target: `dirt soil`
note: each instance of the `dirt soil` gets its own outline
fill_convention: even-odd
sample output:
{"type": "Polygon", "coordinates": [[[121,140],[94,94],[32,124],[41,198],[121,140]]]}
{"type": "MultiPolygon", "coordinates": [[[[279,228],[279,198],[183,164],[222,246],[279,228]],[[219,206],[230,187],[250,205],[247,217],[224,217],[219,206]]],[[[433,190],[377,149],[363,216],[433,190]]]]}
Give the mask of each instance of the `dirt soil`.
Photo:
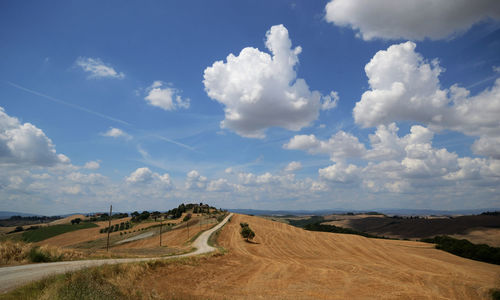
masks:
{"type": "Polygon", "coordinates": [[[162,267],[148,273],[137,288],[148,292],[153,291],[162,298],[213,299],[489,299],[489,289],[500,287],[500,266],[465,259],[433,248],[431,244],[409,241],[370,239],[354,235],[313,232],[257,217],[234,215],[231,222],[226,224],[219,236],[219,244],[229,251],[225,255],[208,257],[191,264],[181,264],[162,267]],[[256,234],[255,243],[245,242],[240,235],[240,222],[247,222],[256,234]]]}

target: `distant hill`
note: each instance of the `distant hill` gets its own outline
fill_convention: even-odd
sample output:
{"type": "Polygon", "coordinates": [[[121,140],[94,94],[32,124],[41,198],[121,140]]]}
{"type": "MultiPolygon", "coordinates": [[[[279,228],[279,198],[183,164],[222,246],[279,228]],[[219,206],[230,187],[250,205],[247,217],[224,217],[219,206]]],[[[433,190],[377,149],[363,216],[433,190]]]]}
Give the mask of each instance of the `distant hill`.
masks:
{"type": "Polygon", "coordinates": [[[499,208],[484,208],[480,209],[449,210],[414,209],[379,209],[357,210],[334,209],[314,210],[266,210],[244,209],[227,209],[231,212],[250,215],[269,215],[273,216],[296,215],[317,215],[340,214],[351,212],[355,213],[359,213],[375,211],[389,215],[418,216],[425,216],[434,215],[438,216],[447,215],[449,216],[454,215],[468,215],[479,214],[483,212],[500,210],[499,208]]]}
{"type": "Polygon", "coordinates": [[[12,216],[19,216],[26,217],[37,216],[41,216],[41,215],[25,213],[17,212],[4,211],[0,211],[0,219],[7,219],[11,217],[12,216]]]}

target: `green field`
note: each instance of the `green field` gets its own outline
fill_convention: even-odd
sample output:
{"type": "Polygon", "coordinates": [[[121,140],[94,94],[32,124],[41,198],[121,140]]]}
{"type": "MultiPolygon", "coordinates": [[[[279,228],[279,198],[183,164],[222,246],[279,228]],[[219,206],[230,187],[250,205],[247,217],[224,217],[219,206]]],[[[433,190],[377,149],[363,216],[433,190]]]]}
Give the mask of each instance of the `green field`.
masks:
{"type": "Polygon", "coordinates": [[[60,234],[77,230],[89,228],[98,227],[95,223],[82,223],[80,224],[73,224],[75,225],[68,224],[56,225],[43,227],[33,230],[23,232],[22,239],[26,242],[36,242],[44,240],[60,234]]]}

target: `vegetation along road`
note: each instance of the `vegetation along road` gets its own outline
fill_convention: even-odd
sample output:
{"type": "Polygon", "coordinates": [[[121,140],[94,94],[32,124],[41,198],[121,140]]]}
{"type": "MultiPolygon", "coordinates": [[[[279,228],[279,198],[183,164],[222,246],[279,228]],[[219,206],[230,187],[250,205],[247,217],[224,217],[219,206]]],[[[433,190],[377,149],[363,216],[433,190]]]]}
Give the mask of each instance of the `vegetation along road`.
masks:
{"type": "Polygon", "coordinates": [[[4,293],[16,287],[42,278],[49,275],[64,273],[90,267],[106,264],[114,264],[136,262],[160,259],[167,259],[191,256],[203,254],[215,251],[215,248],[208,245],[208,240],[211,234],[218,230],[228,221],[232,214],[229,214],[224,220],[214,227],[204,232],[192,243],[196,250],[192,252],[184,254],[165,257],[143,258],[104,259],[98,260],[66,261],[62,262],[44,263],[7,267],[0,268],[0,292],[4,293]]]}

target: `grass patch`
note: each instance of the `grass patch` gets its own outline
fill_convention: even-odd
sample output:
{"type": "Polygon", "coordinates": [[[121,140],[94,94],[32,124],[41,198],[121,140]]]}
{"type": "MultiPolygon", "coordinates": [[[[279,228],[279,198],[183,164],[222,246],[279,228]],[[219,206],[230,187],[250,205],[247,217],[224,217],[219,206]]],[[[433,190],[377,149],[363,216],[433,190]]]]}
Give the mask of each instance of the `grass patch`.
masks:
{"type": "Polygon", "coordinates": [[[85,223],[76,224],[74,225],[66,224],[47,226],[41,227],[37,229],[23,232],[22,239],[26,242],[38,242],[61,234],[77,230],[98,227],[95,223],[89,223],[85,222],[85,223]]]}
{"type": "Polygon", "coordinates": [[[458,239],[452,238],[448,236],[438,236],[428,239],[423,239],[420,241],[431,243],[435,243],[437,249],[443,250],[448,252],[462,257],[485,262],[500,265],[500,248],[496,247],[492,247],[485,244],[474,244],[469,241],[465,239],[458,239]]]}

